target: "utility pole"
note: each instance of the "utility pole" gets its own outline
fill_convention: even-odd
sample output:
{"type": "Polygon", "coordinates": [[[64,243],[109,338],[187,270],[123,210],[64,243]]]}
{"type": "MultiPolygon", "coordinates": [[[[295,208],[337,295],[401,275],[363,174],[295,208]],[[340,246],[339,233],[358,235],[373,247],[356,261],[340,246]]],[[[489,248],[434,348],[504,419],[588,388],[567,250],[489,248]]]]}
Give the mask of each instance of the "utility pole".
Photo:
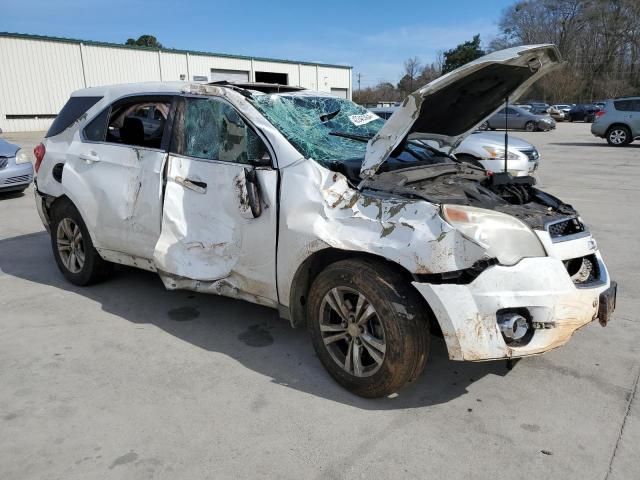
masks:
{"type": "Polygon", "coordinates": [[[358,73],[357,76],[358,89],[358,93],[360,93],[361,81],[361,73],[358,73]]]}

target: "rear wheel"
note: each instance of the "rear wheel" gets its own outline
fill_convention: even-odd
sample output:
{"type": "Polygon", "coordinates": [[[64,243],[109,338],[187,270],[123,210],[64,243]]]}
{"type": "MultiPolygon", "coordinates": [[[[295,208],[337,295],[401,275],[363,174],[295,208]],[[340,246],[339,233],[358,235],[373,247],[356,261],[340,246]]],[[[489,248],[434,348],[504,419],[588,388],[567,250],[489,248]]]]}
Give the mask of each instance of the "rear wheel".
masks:
{"type": "Polygon", "coordinates": [[[481,123],[478,128],[483,131],[489,130],[489,124],[486,120],[485,122],[481,123]]]}
{"type": "Polygon", "coordinates": [[[616,146],[623,146],[629,144],[632,140],[630,131],[627,127],[622,125],[612,127],[607,131],[606,138],[609,145],[616,146]]]}
{"type": "Polygon", "coordinates": [[[531,121],[527,121],[525,125],[525,130],[529,132],[533,132],[536,131],[537,127],[535,122],[531,121]]]}
{"type": "Polygon", "coordinates": [[[335,380],[354,394],[371,398],[386,396],[397,391],[407,384],[417,379],[424,368],[428,356],[430,336],[428,316],[417,293],[403,276],[384,263],[363,259],[337,261],[320,273],[313,283],[309,296],[308,309],[309,328],[316,353],[323,365],[335,380]]]}
{"type": "Polygon", "coordinates": [[[112,265],[101,258],[93,246],[92,242],[85,224],[76,208],[70,202],[64,202],[55,206],[52,212],[51,233],[51,239],[53,252],[57,265],[67,280],[76,285],[83,286],[98,282],[106,277],[111,271],[112,265]]]}

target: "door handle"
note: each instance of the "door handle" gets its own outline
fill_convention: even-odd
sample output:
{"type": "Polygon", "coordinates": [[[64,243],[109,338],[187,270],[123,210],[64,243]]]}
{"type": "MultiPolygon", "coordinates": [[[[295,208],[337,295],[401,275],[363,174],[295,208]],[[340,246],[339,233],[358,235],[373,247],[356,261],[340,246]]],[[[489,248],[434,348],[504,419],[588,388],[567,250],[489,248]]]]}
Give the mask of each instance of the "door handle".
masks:
{"type": "Polygon", "coordinates": [[[207,188],[207,183],[205,182],[188,179],[181,177],[175,177],[175,181],[179,184],[198,193],[205,193],[207,188]]]}
{"type": "Polygon", "coordinates": [[[91,151],[88,153],[83,153],[79,154],[79,158],[89,164],[94,163],[100,161],[99,157],[95,151],[91,151]]]}

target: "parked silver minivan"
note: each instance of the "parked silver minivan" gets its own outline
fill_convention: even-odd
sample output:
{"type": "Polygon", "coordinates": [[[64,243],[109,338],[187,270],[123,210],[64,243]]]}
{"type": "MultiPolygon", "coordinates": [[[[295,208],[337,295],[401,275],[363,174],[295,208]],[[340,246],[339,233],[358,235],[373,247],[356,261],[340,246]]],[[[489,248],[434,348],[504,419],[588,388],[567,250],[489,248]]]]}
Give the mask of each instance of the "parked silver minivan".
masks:
{"type": "Polygon", "coordinates": [[[629,144],[635,139],[640,137],[640,97],[629,97],[625,98],[611,99],[604,102],[604,108],[595,114],[595,120],[591,127],[592,134],[598,137],[605,138],[610,145],[615,146],[624,146],[629,144]]]}

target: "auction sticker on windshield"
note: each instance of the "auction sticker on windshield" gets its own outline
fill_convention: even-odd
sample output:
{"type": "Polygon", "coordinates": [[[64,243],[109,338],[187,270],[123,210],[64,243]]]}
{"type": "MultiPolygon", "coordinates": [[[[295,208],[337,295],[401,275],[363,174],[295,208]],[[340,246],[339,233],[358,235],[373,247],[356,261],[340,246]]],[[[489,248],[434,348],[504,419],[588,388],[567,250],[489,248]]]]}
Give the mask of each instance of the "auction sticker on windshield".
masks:
{"type": "Polygon", "coordinates": [[[371,112],[366,112],[368,113],[351,115],[350,114],[349,118],[354,125],[358,126],[366,124],[379,118],[377,115],[371,112]]]}

